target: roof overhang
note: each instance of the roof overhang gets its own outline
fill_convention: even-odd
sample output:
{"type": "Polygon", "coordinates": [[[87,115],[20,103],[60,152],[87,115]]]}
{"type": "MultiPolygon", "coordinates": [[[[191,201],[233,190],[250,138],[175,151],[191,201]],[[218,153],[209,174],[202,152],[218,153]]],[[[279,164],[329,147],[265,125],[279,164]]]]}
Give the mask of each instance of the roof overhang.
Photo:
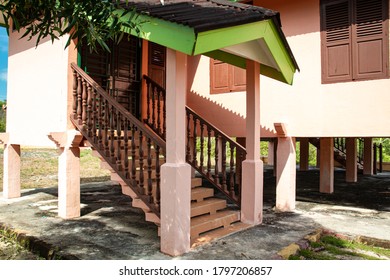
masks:
{"type": "Polygon", "coordinates": [[[139,30],[124,28],[124,31],[133,35],[192,56],[197,55],[205,55],[228,63],[246,69],[246,59],[253,60],[259,62],[261,74],[288,84],[292,84],[294,74],[298,68],[285,39],[286,38],[282,38],[280,29],[276,26],[274,20],[270,19],[259,21],[206,31],[197,31],[189,26],[153,17],[143,13],[136,13],[136,15],[129,13],[123,19],[135,23],[139,26],[139,30]]]}

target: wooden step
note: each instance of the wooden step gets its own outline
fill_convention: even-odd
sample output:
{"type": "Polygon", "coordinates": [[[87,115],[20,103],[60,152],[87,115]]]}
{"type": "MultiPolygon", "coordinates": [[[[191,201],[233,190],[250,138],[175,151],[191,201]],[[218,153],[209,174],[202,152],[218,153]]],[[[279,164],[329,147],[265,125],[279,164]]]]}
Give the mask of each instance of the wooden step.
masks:
{"type": "Polygon", "coordinates": [[[214,191],[212,188],[196,187],[191,190],[191,200],[194,201],[198,201],[198,202],[202,201],[206,198],[208,198],[214,196],[214,191]]]}
{"type": "Polygon", "coordinates": [[[206,215],[195,217],[191,219],[191,238],[195,238],[199,236],[199,234],[222,227],[227,228],[231,224],[240,220],[240,213],[237,211],[227,210],[223,210],[225,211],[220,211],[215,214],[211,215],[206,215]]]}
{"type": "Polygon", "coordinates": [[[210,198],[199,202],[192,202],[191,205],[191,217],[194,217],[206,214],[208,214],[212,215],[217,213],[217,211],[226,208],[226,200],[222,199],[214,198],[210,198]]]}
{"type": "Polygon", "coordinates": [[[242,231],[252,227],[252,225],[246,224],[241,222],[232,223],[229,227],[216,229],[200,235],[200,236],[193,238],[191,238],[191,248],[195,248],[196,247],[220,238],[228,236],[234,233],[242,231]]]}
{"type": "Polygon", "coordinates": [[[194,188],[202,186],[202,178],[192,178],[191,181],[191,188],[194,188]]]}

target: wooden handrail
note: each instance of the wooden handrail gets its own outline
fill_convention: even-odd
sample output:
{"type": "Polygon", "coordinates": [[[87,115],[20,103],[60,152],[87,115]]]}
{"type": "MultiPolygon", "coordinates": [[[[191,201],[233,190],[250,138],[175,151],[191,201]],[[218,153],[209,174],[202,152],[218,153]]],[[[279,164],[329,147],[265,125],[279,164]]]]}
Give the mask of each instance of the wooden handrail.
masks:
{"type": "Polygon", "coordinates": [[[165,151],[165,146],[166,146],[165,142],[160,139],[154,135],[149,130],[145,128],[143,123],[125,109],[111,96],[100,86],[86,73],[75,63],[71,63],[71,68],[75,70],[79,75],[97,91],[97,93],[103,97],[128,119],[140,130],[149,137],[161,147],[163,148],[163,151],[165,151]]]}

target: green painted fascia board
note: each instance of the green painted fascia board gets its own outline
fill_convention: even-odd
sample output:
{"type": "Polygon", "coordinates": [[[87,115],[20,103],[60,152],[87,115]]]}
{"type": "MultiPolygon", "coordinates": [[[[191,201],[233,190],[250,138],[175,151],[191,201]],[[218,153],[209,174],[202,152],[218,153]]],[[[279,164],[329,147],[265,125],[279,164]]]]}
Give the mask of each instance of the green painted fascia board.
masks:
{"type": "Polygon", "coordinates": [[[268,25],[268,21],[264,21],[251,23],[208,31],[198,33],[194,54],[195,55],[201,54],[237,44],[255,40],[262,37],[266,30],[269,24],[268,25]]]}
{"type": "Polygon", "coordinates": [[[273,22],[274,21],[269,21],[269,27],[264,35],[264,40],[276,62],[285,80],[288,84],[292,84],[293,80],[294,74],[297,70],[288,51],[285,46],[273,22]]]}
{"type": "MultiPolygon", "coordinates": [[[[223,61],[235,66],[245,69],[246,69],[246,59],[220,50],[219,50],[214,51],[203,54],[209,57],[223,61]]],[[[260,74],[279,81],[284,83],[288,83],[288,81],[286,80],[284,75],[280,72],[273,68],[263,64],[261,64],[260,67],[260,74]]]]}
{"type": "MultiPolygon", "coordinates": [[[[125,32],[146,40],[157,43],[164,46],[184,53],[192,56],[196,40],[196,37],[193,29],[189,27],[182,25],[173,23],[156,18],[151,17],[147,15],[141,14],[136,14],[132,19],[130,14],[127,19],[138,26],[139,30],[132,29],[124,27],[123,30],[125,32]]],[[[122,20],[126,20],[126,16],[125,18],[122,20]]]]}

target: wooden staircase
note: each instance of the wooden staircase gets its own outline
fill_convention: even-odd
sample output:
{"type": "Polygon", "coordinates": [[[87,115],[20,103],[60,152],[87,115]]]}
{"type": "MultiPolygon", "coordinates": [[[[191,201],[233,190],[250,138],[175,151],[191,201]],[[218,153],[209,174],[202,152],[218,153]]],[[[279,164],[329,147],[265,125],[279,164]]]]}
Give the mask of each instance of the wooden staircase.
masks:
{"type": "MultiPolygon", "coordinates": [[[[153,129],[143,123],[125,109],[75,64],[71,64],[74,78],[73,89],[73,110],[70,118],[72,122],[84,138],[84,142],[93,149],[93,154],[101,160],[101,167],[110,170],[112,180],[116,181],[121,185],[122,193],[132,198],[132,206],[143,210],[146,221],[154,223],[160,228],[160,190],[161,180],[160,167],[165,162],[166,144],[162,137],[157,133],[159,129],[153,129]]],[[[218,190],[236,204],[240,201],[240,187],[235,183],[239,181],[240,170],[239,165],[245,153],[244,149],[211,126],[208,126],[208,155],[201,154],[199,164],[195,153],[190,153],[187,145],[187,161],[211,184],[212,188],[202,187],[202,178],[193,178],[191,185],[191,228],[190,233],[191,241],[194,246],[248,227],[240,222],[240,212],[237,207],[230,210],[225,199],[215,198],[214,189],[218,190]],[[228,160],[225,155],[220,159],[221,165],[221,172],[211,166],[211,137],[215,137],[222,145],[222,154],[237,154],[239,159],[236,163],[232,157],[228,160]],[[204,165],[203,160],[208,157],[208,164],[204,165]]],[[[196,124],[198,117],[194,115],[187,118],[196,124]]],[[[165,128],[163,121],[158,121],[156,127],[165,128]]],[[[205,138],[201,137],[200,147],[204,146],[205,138]]],[[[216,155],[219,153],[216,146],[216,155]]],[[[207,125],[203,119],[202,124],[207,125]]]]}

